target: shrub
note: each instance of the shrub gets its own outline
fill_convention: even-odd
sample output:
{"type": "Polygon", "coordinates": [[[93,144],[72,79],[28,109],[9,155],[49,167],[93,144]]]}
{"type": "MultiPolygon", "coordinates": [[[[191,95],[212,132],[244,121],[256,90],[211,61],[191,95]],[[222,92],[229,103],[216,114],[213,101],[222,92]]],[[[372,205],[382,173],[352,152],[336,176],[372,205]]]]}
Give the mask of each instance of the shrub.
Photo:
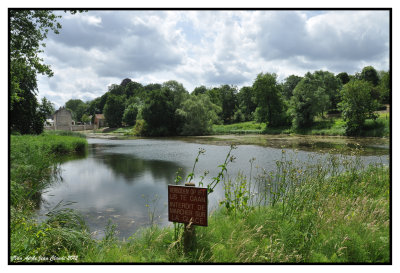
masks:
{"type": "Polygon", "coordinates": [[[141,119],[142,120],[137,120],[135,125],[133,129],[133,134],[137,136],[144,136],[146,133],[147,126],[145,120],[141,119]]]}

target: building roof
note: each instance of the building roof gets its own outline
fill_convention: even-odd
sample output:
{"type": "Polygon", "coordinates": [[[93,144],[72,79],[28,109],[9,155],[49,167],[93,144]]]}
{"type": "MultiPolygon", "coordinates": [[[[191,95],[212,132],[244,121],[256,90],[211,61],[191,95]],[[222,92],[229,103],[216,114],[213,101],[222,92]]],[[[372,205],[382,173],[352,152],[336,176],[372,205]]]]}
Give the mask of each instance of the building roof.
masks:
{"type": "Polygon", "coordinates": [[[64,110],[70,113],[71,115],[71,111],[70,110],[65,108],[66,107],[60,107],[59,109],[55,111],[53,115],[57,114],[59,111],[64,110]]]}

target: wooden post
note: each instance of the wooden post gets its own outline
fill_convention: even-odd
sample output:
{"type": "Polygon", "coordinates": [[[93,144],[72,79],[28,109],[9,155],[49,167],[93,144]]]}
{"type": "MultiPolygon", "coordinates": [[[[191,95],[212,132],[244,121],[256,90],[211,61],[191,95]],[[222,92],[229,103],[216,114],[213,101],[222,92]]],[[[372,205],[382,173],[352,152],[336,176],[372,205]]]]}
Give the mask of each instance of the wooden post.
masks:
{"type": "MultiPolygon", "coordinates": [[[[183,237],[184,249],[185,253],[188,253],[193,250],[196,245],[196,239],[195,230],[195,226],[190,223],[188,224],[185,223],[184,226],[184,232],[183,237]]],[[[185,183],[185,186],[188,187],[195,187],[195,184],[193,183],[185,183]]]]}

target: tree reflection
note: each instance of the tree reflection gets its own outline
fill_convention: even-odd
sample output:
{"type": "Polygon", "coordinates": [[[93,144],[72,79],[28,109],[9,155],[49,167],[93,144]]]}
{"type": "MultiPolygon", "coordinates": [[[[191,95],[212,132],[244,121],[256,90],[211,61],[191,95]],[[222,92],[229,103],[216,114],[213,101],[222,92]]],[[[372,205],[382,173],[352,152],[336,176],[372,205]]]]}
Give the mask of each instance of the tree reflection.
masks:
{"type": "Polygon", "coordinates": [[[96,156],[95,159],[106,165],[114,172],[116,176],[122,176],[127,183],[133,183],[135,178],[143,176],[145,172],[149,172],[152,176],[154,180],[162,180],[173,184],[176,174],[177,170],[183,167],[173,162],[158,160],[148,160],[137,157],[133,155],[116,153],[101,153],[96,156]]]}

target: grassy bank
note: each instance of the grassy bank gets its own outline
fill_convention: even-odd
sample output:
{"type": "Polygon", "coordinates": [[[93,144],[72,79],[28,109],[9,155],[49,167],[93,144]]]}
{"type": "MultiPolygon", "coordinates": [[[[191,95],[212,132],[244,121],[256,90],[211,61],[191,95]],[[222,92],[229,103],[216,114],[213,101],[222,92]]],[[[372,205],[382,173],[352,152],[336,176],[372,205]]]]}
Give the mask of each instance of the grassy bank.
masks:
{"type": "MultiPolygon", "coordinates": [[[[265,123],[258,123],[253,121],[224,125],[213,125],[213,134],[290,134],[313,135],[336,136],[346,136],[345,122],[341,118],[335,117],[325,119],[317,118],[312,127],[305,129],[295,130],[289,126],[285,126],[277,128],[269,128],[265,126],[265,123]]],[[[388,137],[390,134],[390,121],[388,113],[380,113],[378,118],[375,120],[367,119],[359,136],[368,137],[388,137]]]]}
{"type": "Polygon", "coordinates": [[[10,239],[11,259],[16,261],[20,258],[59,255],[76,252],[76,242],[83,243],[89,238],[84,223],[76,213],[61,206],[48,213],[48,220],[40,224],[34,219],[34,210],[41,201],[41,193],[50,183],[52,176],[58,176],[58,168],[56,162],[70,155],[85,154],[88,142],[78,134],[55,132],[47,132],[41,135],[11,135],[10,140],[10,239]]]}

